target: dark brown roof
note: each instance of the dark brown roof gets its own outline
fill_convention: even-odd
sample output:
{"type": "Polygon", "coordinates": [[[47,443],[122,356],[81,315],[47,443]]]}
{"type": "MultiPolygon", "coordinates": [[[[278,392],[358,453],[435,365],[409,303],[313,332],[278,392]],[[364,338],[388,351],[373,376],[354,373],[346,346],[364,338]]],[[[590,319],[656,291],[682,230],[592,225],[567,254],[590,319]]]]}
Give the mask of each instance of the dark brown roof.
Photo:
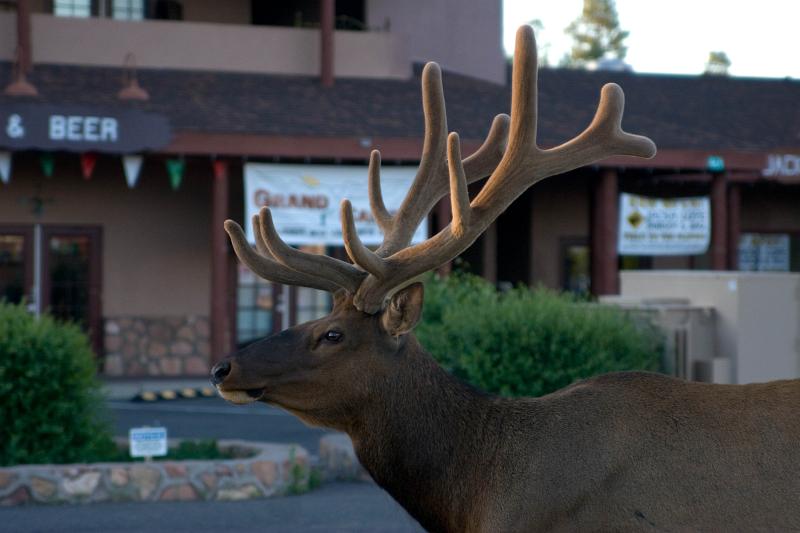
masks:
{"type": "MultiPolygon", "coordinates": [[[[315,77],[190,71],[140,69],[138,76],[141,85],[152,95],[146,103],[120,102],[115,96],[121,85],[121,70],[112,68],[53,65],[37,65],[31,78],[40,92],[39,101],[116,107],[132,106],[168,115],[175,130],[223,133],[334,136],[419,137],[423,128],[418,74],[409,80],[338,78],[333,88],[323,88],[315,77]]],[[[794,80],[734,78],[707,76],[677,76],[553,69],[540,70],[540,145],[554,145],[577,134],[591,119],[602,84],[613,80],[624,88],[627,102],[624,123],[626,130],[651,136],[660,148],[757,151],[800,146],[800,82],[794,80]]],[[[444,81],[450,128],[468,139],[483,139],[494,114],[509,111],[508,87],[445,72],[444,81]]],[[[0,81],[10,80],[10,64],[0,62],[0,81]]],[[[0,103],[22,100],[0,94],[0,103]]]]}

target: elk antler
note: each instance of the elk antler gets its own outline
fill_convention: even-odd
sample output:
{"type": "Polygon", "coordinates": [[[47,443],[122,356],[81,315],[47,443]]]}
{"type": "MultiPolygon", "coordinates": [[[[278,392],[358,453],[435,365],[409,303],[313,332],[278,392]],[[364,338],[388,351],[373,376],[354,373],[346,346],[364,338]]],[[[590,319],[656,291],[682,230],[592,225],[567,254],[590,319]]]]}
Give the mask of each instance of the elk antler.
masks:
{"type": "Polygon", "coordinates": [[[555,148],[543,150],[536,145],[537,123],[537,67],[534,36],[531,27],[524,26],[517,31],[512,84],[511,121],[504,114],[496,117],[485,142],[475,154],[462,162],[459,137],[456,133],[447,134],[440,70],[433,62],[426,65],[422,78],[425,119],[425,139],[420,166],[414,181],[398,212],[392,217],[382,202],[379,173],[380,157],[376,150],[371,155],[369,169],[369,190],[371,209],[385,236],[382,245],[374,252],[363,245],[357,233],[349,200],[342,201],[341,220],[345,248],[352,261],[362,270],[338,260],[297,251],[283,243],[275,231],[268,209],[262,209],[257,240],[260,256],[247,246],[238,224],[228,221],[226,226],[241,260],[260,269],[257,273],[272,280],[294,279],[290,282],[329,290],[334,285],[355,293],[354,306],[368,313],[377,313],[391,292],[417,276],[451,260],[468,248],[487,227],[527,188],[546,177],[565,172],[612,155],[627,155],[651,158],[657,149],[649,138],[625,133],[621,128],[624,100],[623,92],[615,83],[603,86],[597,111],[590,125],[575,138],[555,148]],[[425,242],[409,247],[412,236],[420,222],[449,188],[453,217],[450,224],[425,242]],[[467,184],[490,174],[488,181],[474,200],[468,201],[467,184]]]}

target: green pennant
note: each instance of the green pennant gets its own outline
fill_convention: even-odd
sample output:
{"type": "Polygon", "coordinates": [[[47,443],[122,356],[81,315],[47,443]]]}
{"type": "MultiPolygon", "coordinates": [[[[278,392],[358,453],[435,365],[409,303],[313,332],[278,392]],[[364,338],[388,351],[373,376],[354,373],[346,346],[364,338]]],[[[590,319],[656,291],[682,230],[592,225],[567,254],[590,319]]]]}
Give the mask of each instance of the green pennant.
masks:
{"type": "Polygon", "coordinates": [[[49,178],[52,177],[54,170],[54,165],[55,163],[53,154],[48,152],[44,152],[40,154],[39,159],[41,169],[44,175],[49,178]]]}
{"type": "Polygon", "coordinates": [[[172,189],[177,191],[181,184],[183,177],[185,167],[185,163],[183,159],[166,159],[166,165],[169,176],[172,189]]]}

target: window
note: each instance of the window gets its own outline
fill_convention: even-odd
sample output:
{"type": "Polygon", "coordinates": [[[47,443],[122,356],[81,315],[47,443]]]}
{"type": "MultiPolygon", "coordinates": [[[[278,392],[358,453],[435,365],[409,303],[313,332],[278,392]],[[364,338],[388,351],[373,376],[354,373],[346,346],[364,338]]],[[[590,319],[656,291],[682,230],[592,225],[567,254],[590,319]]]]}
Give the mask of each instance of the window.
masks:
{"type": "Polygon", "coordinates": [[[68,17],[87,18],[91,16],[91,0],[54,0],[53,9],[53,13],[57,16],[68,17]]]}
{"type": "Polygon", "coordinates": [[[112,0],[112,18],[118,20],[144,20],[144,0],[112,0]]]}
{"type": "Polygon", "coordinates": [[[739,270],[746,271],[795,271],[800,271],[800,234],[780,233],[773,233],[744,233],[740,235],[738,252],[739,270]]]}
{"type": "Polygon", "coordinates": [[[589,294],[591,286],[590,255],[590,249],[587,238],[561,238],[561,245],[562,269],[562,290],[581,295],[585,295],[589,294]]]}
{"type": "Polygon", "coordinates": [[[246,266],[239,264],[237,296],[236,337],[237,345],[241,346],[272,333],[273,329],[273,319],[275,290],[273,284],[257,276],[246,266]]]}

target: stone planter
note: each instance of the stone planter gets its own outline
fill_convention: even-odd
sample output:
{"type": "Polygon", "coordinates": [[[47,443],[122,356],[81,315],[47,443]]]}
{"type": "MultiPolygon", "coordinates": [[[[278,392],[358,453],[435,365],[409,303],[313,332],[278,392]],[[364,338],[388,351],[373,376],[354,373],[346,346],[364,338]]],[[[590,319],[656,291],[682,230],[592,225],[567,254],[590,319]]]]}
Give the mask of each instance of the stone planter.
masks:
{"type": "Polygon", "coordinates": [[[304,447],[230,440],[222,440],[217,443],[221,449],[231,451],[244,458],[226,460],[154,461],[150,462],[55,465],[24,465],[0,468],[0,505],[6,506],[30,503],[81,503],[117,501],[239,500],[294,493],[308,485],[309,469],[309,456],[304,447]]]}

